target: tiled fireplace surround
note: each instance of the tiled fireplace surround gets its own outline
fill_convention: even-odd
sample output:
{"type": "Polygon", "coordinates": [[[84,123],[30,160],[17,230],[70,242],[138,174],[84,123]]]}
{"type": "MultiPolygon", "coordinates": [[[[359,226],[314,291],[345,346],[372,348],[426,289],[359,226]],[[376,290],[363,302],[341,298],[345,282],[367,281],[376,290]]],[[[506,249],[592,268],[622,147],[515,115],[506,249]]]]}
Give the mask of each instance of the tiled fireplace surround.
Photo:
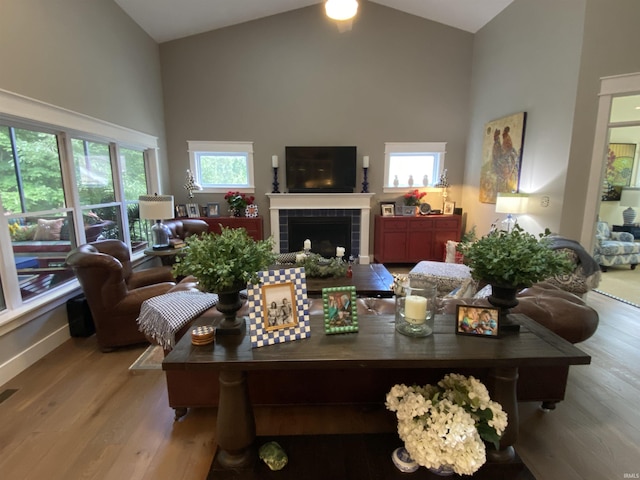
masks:
{"type": "Polygon", "coordinates": [[[309,217],[313,216],[328,217],[350,216],[352,220],[351,245],[352,251],[358,253],[359,262],[363,264],[370,263],[369,251],[371,200],[373,193],[362,193],[344,194],[340,193],[278,194],[267,194],[270,202],[270,213],[271,235],[275,243],[275,250],[280,253],[288,251],[288,217],[309,217]]]}

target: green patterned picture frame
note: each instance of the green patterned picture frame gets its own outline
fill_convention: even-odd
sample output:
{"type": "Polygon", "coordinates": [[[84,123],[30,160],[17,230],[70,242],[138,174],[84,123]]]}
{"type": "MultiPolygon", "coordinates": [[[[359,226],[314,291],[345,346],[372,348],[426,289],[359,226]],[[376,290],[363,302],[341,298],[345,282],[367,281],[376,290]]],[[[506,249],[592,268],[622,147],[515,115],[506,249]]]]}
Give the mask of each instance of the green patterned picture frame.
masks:
{"type": "Polygon", "coordinates": [[[330,334],[352,333],[358,331],[357,305],[356,302],[356,288],[353,286],[344,286],[342,287],[331,287],[322,289],[325,333],[330,334]]]}

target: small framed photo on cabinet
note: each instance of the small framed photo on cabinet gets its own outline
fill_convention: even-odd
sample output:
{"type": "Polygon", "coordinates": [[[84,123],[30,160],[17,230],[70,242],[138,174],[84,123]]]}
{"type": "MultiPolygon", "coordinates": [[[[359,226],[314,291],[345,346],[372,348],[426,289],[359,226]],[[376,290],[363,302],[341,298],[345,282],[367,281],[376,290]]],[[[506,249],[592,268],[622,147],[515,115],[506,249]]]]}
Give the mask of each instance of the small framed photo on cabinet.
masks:
{"type": "Polygon", "coordinates": [[[455,206],[455,202],[447,201],[445,201],[444,204],[443,213],[446,215],[450,215],[454,214],[455,206]]]}
{"type": "Polygon", "coordinates": [[[395,212],[395,203],[385,203],[383,202],[379,205],[381,205],[381,215],[384,216],[394,216],[395,212]]]}

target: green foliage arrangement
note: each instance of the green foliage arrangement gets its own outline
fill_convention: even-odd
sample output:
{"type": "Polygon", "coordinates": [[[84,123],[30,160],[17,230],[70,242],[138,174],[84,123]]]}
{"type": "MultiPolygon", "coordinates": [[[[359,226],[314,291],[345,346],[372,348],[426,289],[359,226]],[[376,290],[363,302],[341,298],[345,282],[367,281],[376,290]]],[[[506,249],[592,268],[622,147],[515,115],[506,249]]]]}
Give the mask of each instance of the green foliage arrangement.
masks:
{"type": "Polygon", "coordinates": [[[192,275],[197,278],[200,290],[213,293],[245,288],[247,283],[255,283],[259,281],[258,272],[275,263],[275,256],[271,239],[256,241],[248,235],[244,228],[227,228],[221,227],[221,234],[208,233],[199,236],[193,235],[186,239],[187,248],[184,255],[178,256],[173,267],[173,275],[192,275]]]}
{"type": "Polygon", "coordinates": [[[302,261],[296,261],[297,266],[305,268],[305,276],[313,278],[338,277],[345,277],[348,265],[343,261],[337,258],[327,259],[318,254],[308,252],[302,261]]]}
{"type": "Polygon", "coordinates": [[[565,253],[549,248],[549,236],[551,232],[547,229],[537,237],[524,231],[517,223],[511,232],[503,230],[496,230],[473,242],[461,242],[457,248],[464,256],[464,263],[471,268],[472,277],[498,286],[526,288],[537,282],[559,274],[569,273],[574,266],[565,253]]]}

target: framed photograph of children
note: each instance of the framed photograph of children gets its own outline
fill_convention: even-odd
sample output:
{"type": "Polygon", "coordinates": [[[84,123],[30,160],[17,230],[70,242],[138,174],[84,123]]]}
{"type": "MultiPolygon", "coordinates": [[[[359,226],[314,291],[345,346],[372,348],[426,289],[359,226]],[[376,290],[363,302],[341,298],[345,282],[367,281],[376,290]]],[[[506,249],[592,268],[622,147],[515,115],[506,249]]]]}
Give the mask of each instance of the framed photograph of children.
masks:
{"type": "Polygon", "coordinates": [[[220,215],[220,207],[219,203],[207,203],[207,212],[206,216],[209,217],[219,217],[220,215]]]}
{"type": "Polygon", "coordinates": [[[346,286],[342,287],[331,287],[322,289],[325,331],[326,334],[334,334],[358,332],[358,324],[356,300],[356,290],[354,286],[346,286]]]}
{"type": "Polygon", "coordinates": [[[482,337],[497,338],[499,335],[499,308],[480,306],[457,305],[456,310],[456,334],[477,336],[482,337]]]}
{"type": "Polygon", "coordinates": [[[188,216],[187,212],[187,208],[185,204],[179,204],[175,206],[176,212],[176,217],[179,218],[183,218],[188,216]]]}
{"type": "Polygon", "coordinates": [[[381,202],[380,207],[381,205],[381,215],[384,216],[394,216],[395,212],[395,203],[391,203],[381,202]]]}
{"type": "Polygon", "coordinates": [[[445,201],[444,204],[443,213],[446,215],[450,215],[454,214],[455,204],[455,202],[447,201],[445,201]]]}
{"type": "Polygon", "coordinates": [[[198,218],[200,215],[199,207],[198,204],[192,203],[188,203],[190,204],[186,204],[188,218],[198,218]]]}
{"type": "Polygon", "coordinates": [[[301,339],[310,336],[309,310],[306,290],[306,278],[304,268],[297,267],[277,270],[271,270],[258,272],[259,280],[256,284],[248,284],[249,330],[250,340],[253,348],[301,339]]]}

